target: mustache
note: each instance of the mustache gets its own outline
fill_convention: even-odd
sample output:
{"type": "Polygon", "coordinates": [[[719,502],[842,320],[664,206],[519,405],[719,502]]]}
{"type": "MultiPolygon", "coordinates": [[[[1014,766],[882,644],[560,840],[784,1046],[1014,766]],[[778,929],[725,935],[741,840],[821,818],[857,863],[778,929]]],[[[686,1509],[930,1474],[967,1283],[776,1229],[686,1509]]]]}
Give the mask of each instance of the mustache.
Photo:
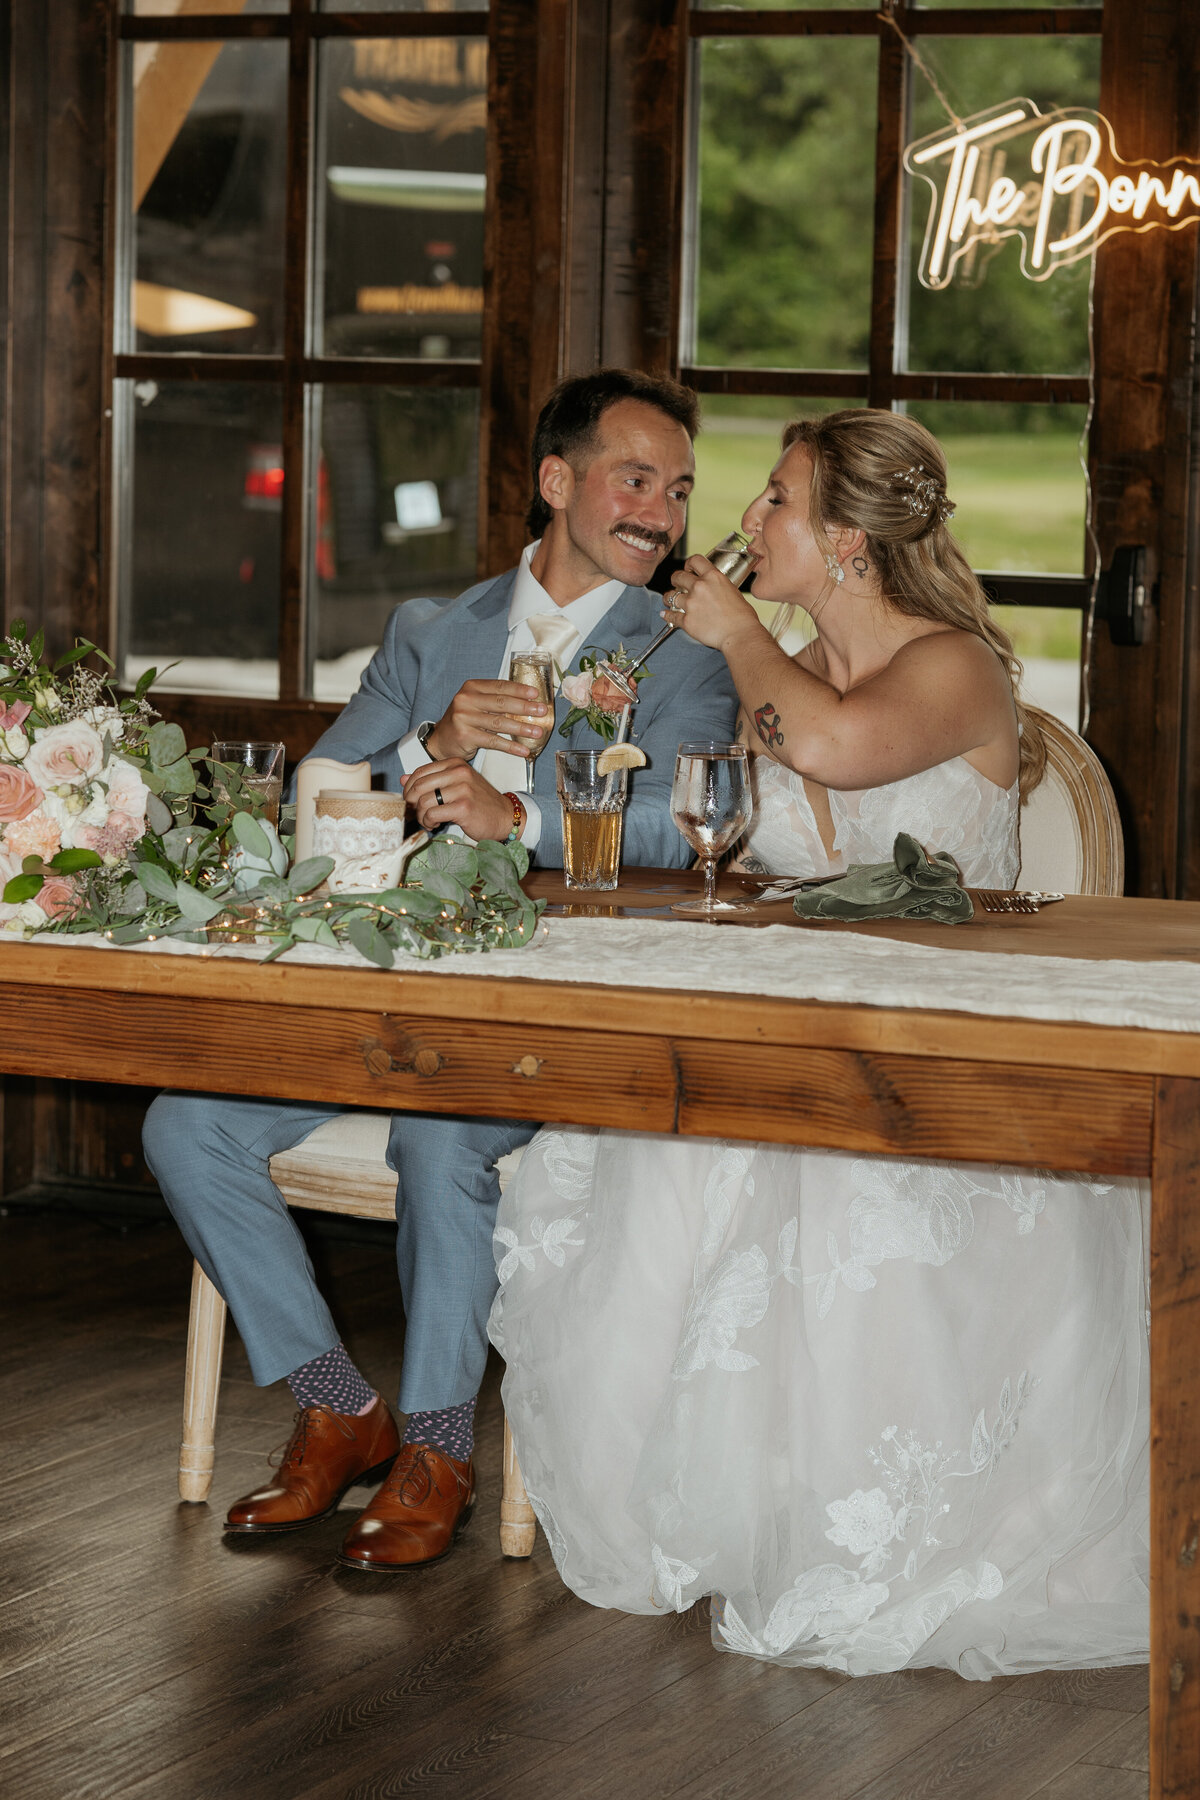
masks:
{"type": "Polygon", "coordinates": [[[635,535],[654,545],[663,549],[669,549],[673,541],[669,533],[663,530],[639,527],[631,527],[619,522],[611,528],[610,535],[616,536],[619,532],[624,531],[631,535],[635,535]]]}

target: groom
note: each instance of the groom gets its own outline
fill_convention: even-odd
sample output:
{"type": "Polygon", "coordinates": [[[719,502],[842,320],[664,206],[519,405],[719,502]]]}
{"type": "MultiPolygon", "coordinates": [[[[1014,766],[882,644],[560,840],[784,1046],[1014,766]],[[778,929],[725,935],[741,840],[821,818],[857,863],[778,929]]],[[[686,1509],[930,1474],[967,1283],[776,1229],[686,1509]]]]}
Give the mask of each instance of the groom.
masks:
{"type": "MultiPolygon", "coordinates": [[[[397,1176],[397,1260],[406,1324],[399,1409],[408,1415],[402,1441],[387,1405],[349,1358],[317,1285],[301,1237],[267,1169],[270,1156],[299,1142],[340,1109],[296,1102],[167,1093],[150,1107],[143,1136],[147,1160],[194,1255],[230,1305],[259,1386],[286,1377],[300,1411],[282,1463],[270,1481],[234,1504],[225,1523],[230,1532],[293,1531],[332,1514],[349,1485],[388,1476],[345,1540],[339,1558],[346,1566],[384,1572],[410,1569],[447,1554],[473,1506],[473,1413],[486,1358],[486,1322],[496,1285],[492,1252],[498,1157],[529,1140],[537,1127],[524,1121],[395,1114],[387,1157],[397,1176]]],[[[523,796],[524,748],[540,740],[527,721],[546,712],[505,677],[510,653],[542,643],[562,669],[576,673],[581,652],[642,648],[659,628],[660,600],[643,585],[683,533],[694,471],[696,395],[672,382],[611,368],[561,383],[539,415],[532,450],[534,493],[527,522],[534,539],[514,569],[451,600],[414,599],[396,607],[357,692],[313,752],[347,762],[369,759],[379,784],[409,793],[422,825],[457,824],[473,837],[521,840],[539,866],[562,865],[562,833],[550,747],[535,763],[534,795],[523,796]]],[[[649,765],[633,774],[624,830],[624,860],[650,866],[681,865],[688,855],[668,811],[674,756],[680,739],[730,736],[737,702],[723,659],[677,633],[659,649],[633,718],[649,765]]],[[[571,730],[570,746],[596,746],[596,734],[582,721],[571,730]]]]}

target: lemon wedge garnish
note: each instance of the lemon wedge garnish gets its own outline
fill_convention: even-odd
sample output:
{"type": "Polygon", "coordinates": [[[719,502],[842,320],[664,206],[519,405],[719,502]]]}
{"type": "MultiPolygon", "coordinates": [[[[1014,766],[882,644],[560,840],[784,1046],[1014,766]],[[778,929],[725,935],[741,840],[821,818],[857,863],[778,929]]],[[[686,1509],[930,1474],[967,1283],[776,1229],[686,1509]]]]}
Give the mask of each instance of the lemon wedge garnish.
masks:
{"type": "Polygon", "coordinates": [[[646,765],[647,759],[643,750],[631,744],[621,743],[611,745],[601,752],[596,765],[598,774],[607,775],[619,770],[639,768],[646,765]]]}

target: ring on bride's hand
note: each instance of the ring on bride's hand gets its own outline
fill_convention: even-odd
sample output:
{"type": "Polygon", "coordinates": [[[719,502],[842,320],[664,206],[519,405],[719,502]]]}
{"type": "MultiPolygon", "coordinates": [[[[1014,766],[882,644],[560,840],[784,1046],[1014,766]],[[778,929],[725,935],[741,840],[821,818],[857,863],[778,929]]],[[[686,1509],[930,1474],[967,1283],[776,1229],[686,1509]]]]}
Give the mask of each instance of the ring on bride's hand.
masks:
{"type": "Polygon", "coordinates": [[[684,596],[672,588],[666,597],[666,605],[668,610],[681,614],[685,613],[684,596]]]}

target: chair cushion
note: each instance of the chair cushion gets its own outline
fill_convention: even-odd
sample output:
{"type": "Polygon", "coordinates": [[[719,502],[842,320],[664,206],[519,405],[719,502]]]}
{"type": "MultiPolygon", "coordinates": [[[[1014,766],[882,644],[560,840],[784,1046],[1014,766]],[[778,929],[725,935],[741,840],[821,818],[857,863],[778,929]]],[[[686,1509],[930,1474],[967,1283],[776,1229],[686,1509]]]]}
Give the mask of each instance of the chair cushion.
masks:
{"type": "MultiPolygon", "coordinates": [[[[270,1174],[289,1205],[356,1216],[390,1218],[394,1216],[395,1175],[385,1162],[391,1114],[364,1110],[348,1110],[321,1124],[301,1143],[270,1158],[270,1174]]],[[[499,1159],[496,1166],[502,1192],[521,1161],[521,1147],[499,1159]]]]}
{"type": "Polygon", "coordinates": [[[1023,887],[1075,894],[1080,890],[1083,852],[1080,826],[1072,797],[1059,773],[1048,765],[1044,778],[1022,809],[1020,824],[1020,882],[1023,887]]]}

